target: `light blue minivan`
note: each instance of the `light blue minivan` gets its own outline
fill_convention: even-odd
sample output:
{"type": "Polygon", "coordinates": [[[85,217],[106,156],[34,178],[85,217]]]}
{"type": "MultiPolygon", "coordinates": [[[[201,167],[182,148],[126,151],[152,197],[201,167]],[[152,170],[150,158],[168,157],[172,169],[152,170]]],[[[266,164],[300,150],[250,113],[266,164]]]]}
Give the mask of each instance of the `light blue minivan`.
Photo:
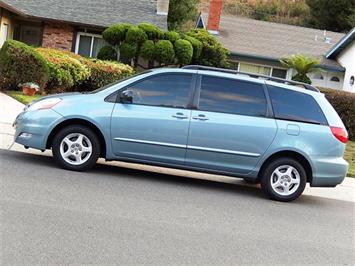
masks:
{"type": "Polygon", "coordinates": [[[41,150],[52,149],[54,158],[62,168],[78,171],[86,170],[94,166],[98,158],[134,162],[220,174],[243,178],[248,182],[260,182],[262,189],[270,198],[281,201],[292,201],[301,195],[308,181],[312,186],[333,187],[342,182],[347,172],[348,164],[343,158],[346,143],[348,139],[347,131],[338,115],[322,93],[312,86],[280,79],[228,70],[197,66],[188,66],[181,69],[165,68],[147,71],[89,93],[74,93],[49,96],[32,103],[19,115],[14,124],[16,128],[15,141],[25,146],[41,150]]]}

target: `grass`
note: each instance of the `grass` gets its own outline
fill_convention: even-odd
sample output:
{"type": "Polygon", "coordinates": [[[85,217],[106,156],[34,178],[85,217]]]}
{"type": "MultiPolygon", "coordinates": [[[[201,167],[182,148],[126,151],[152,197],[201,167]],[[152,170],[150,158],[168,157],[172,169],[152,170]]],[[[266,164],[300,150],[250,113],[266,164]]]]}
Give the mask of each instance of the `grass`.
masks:
{"type": "Polygon", "coordinates": [[[26,105],[37,99],[41,97],[41,95],[37,94],[36,94],[33,96],[28,96],[23,94],[22,91],[7,91],[6,93],[13,98],[22,103],[26,105]]]}
{"type": "Polygon", "coordinates": [[[348,176],[353,177],[355,177],[355,141],[349,141],[346,147],[345,158],[348,162],[349,163],[349,167],[348,176]]]}

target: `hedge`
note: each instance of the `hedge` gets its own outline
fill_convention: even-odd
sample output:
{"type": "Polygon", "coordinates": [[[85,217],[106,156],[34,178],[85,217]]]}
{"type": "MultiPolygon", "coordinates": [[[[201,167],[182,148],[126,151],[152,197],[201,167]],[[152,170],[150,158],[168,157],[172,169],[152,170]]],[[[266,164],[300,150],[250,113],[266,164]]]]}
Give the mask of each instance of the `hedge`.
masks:
{"type": "Polygon", "coordinates": [[[126,77],[132,75],[134,71],[130,66],[117,62],[86,58],[70,52],[46,48],[39,48],[35,49],[22,43],[14,41],[6,41],[0,52],[1,89],[7,90],[17,88],[19,83],[32,82],[39,84],[44,91],[48,93],[82,90],[93,90],[126,77]]]}
{"type": "Polygon", "coordinates": [[[13,89],[17,87],[21,83],[29,82],[33,82],[39,85],[42,91],[49,78],[49,73],[50,69],[45,59],[35,49],[20,42],[13,40],[7,40],[0,51],[0,89],[4,90],[13,89]]]}
{"type": "Polygon", "coordinates": [[[193,48],[190,42],[186,40],[180,39],[175,42],[175,52],[177,60],[180,65],[186,65],[191,63],[193,55],[193,48]]]}
{"type": "Polygon", "coordinates": [[[102,47],[97,55],[97,58],[101,60],[108,60],[113,61],[117,60],[117,53],[115,49],[112,46],[108,45],[102,47]]]}
{"type": "Polygon", "coordinates": [[[156,43],[154,51],[154,57],[159,63],[164,64],[169,64],[174,62],[175,54],[174,47],[172,43],[168,40],[161,40],[156,43]]]}
{"type": "Polygon", "coordinates": [[[126,23],[122,23],[120,24],[116,24],[106,29],[102,34],[104,39],[113,46],[118,45],[123,41],[125,40],[126,36],[126,34],[129,28],[132,27],[132,24],[126,23]]]}
{"type": "Polygon", "coordinates": [[[137,26],[142,29],[147,35],[149,40],[153,40],[154,41],[163,38],[164,34],[158,27],[152,24],[146,23],[142,23],[137,26]]]}
{"type": "Polygon", "coordinates": [[[321,88],[321,90],[325,95],[328,100],[332,105],[338,113],[344,124],[349,134],[349,139],[355,141],[355,94],[353,93],[336,90],[328,89],[321,88]]]}

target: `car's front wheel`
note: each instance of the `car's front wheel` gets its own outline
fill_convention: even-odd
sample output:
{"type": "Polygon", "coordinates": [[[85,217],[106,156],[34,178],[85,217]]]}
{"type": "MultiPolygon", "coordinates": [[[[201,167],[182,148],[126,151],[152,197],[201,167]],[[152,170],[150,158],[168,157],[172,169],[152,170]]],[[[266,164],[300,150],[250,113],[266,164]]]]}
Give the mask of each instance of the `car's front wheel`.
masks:
{"type": "Polygon", "coordinates": [[[291,201],[297,199],[303,192],[305,188],[306,184],[307,176],[303,166],[296,160],[289,158],[278,158],[267,165],[262,174],[261,183],[261,187],[264,193],[272,199],[285,202],[291,201]]]}
{"type": "Polygon", "coordinates": [[[99,141],[97,137],[93,131],[87,127],[79,125],[75,125],[66,127],[59,131],[55,136],[53,141],[52,150],[53,156],[58,164],[62,167],[69,170],[78,171],[82,171],[87,170],[93,167],[96,163],[99,157],[100,153],[100,145],[99,141]]]}

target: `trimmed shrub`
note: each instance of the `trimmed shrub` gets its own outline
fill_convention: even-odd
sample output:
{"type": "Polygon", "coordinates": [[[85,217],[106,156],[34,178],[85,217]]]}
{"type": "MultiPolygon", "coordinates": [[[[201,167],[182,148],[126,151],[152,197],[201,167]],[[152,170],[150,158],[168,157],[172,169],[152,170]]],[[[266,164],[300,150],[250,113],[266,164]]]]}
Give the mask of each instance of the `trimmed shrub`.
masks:
{"type": "Polygon", "coordinates": [[[174,48],[172,43],[168,40],[161,40],[156,43],[154,51],[154,58],[161,64],[169,64],[174,62],[175,56],[174,48]]]}
{"type": "Polygon", "coordinates": [[[18,84],[22,83],[31,82],[37,83],[42,91],[49,78],[49,67],[45,59],[33,48],[23,43],[13,40],[7,40],[0,51],[0,89],[7,90],[11,88],[17,88],[18,84]]]}
{"type": "Polygon", "coordinates": [[[192,60],[193,54],[193,49],[192,45],[189,41],[181,39],[175,42],[175,53],[179,64],[184,65],[190,64],[192,60]]]}
{"type": "Polygon", "coordinates": [[[152,60],[154,57],[154,50],[155,46],[153,41],[151,40],[146,40],[141,47],[140,52],[140,56],[145,59],[148,60],[152,60]]]}
{"type": "Polygon", "coordinates": [[[162,39],[164,35],[164,34],[159,28],[152,24],[146,23],[142,23],[137,26],[142,29],[147,35],[149,40],[155,40],[162,39]]]}
{"type": "Polygon", "coordinates": [[[349,134],[349,138],[353,141],[355,141],[355,94],[353,93],[335,90],[329,89],[321,89],[321,90],[325,95],[327,99],[332,105],[339,115],[343,122],[349,134]]]}
{"type": "Polygon", "coordinates": [[[110,61],[104,61],[95,59],[81,58],[81,62],[90,70],[91,74],[85,82],[80,86],[80,90],[91,91],[102,87],[119,80],[130,76],[134,73],[133,69],[129,66],[124,64],[110,61]]]}
{"type": "Polygon", "coordinates": [[[146,33],[140,28],[136,26],[133,26],[129,28],[126,34],[126,37],[125,42],[138,45],[139,47],[146,39],[147,41],[148,37],[146,33]]]}
{"type": "Polygon", "coordinates": [[[116,24],[108,28],[104,31],[102,35],[105,40],[113,46],[118,45],[125,40],[127,31],[132,25],[128,23],[123,23],[119,24],[116,24]]]}
{"type": "Polygon", "coordinates": [[[178,40],[182,38],[181,37],[179,33],[175,31],[168,31],[164,33],[164,39],[168,40],[172,43],[174,43],[178,40]]]}
{"type": "Polygon", "coordinates": [[[228,68],[229,64],[227,60],[229,55],[229,51],[225,48],[222,45],[217,39],[205,30],[196,29],[188,32],[187,35],[193,37],[201,42],[203,46],[202,51],[200,57],[196,59],[196,63],[203,65],[210,66],[225,68],[228,68]]]}
{"type": "Polygon", "coordinates": [[[49,82],[46,89],[50,92],[61,92],[66,91],[74,87],[78,86],[87,79],[90,75],[90,70],[77,59],[69,52],[65,52],[54,49],[44,48],[37,48],[36,50],[47,60],[50,70],[50,75],[49,82]]]}
{"type": "Polygon", "coordinates": [[[123,42],[120,47],[120,60],[126,63],[130,63],[131,60],[137,55],[138,49],[138,48],[136,44],[132,44],[127,42],[123,42]]]}
{"type": "Polygon", "coordinates": [[[192,36],[185,35],[184,38],[185,39],[191,43],[193,47],[193,60],[196,61],[198,60],[201,55],[203,46],[202,42],[201,42],[195,38],[191,37],[192,36]]]}
{"type": "Polygon", "coordinates": [[[103,46],[100,50],[97,56],[98,59],[103,60],[117,60],[117,53],[115,49],[111,46],[107,45],[108,46],[103,46]]]}

